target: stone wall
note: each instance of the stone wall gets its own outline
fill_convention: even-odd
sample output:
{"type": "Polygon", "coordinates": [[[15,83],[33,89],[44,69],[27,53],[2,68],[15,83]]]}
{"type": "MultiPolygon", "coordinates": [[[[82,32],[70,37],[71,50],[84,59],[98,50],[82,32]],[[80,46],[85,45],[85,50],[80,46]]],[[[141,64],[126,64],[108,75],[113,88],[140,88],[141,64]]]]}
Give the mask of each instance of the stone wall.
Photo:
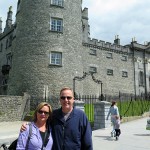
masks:
{"type": "Polygon", "coordinates": [[[111,103],[104,101],[100,101],[102,102],[96,102],[94,105],[94,128],[92,128],[96,130],[97,129],[106,128],[111,126],[111,122],[109,118],[109,120],[106,120],[107,115],[110,107],[111,103]]]}
{"type": "MultiPolygon", "coordinates": [[[[100,102],[95,102],[94,105],[94,123],[93,130],[99,129],[106,128],[111,126],[111,122],[110,118],[109,120],[106,120],[107,115],[110,107],[111,105],[111,103],[106,101],[102,101],[100,102]]],[[[84,111],[84,104],[86,104],[82,101],[75,101],[75,107],[84,111]]]]}
{"type": "Polygon", "coordinates": [[[30,110],[30,96],[26,93],[24,93],[24,96],[12,96],[0,95],[0,122],[5,121],[18,121],[23,120],[25,116],[30,110]]]}

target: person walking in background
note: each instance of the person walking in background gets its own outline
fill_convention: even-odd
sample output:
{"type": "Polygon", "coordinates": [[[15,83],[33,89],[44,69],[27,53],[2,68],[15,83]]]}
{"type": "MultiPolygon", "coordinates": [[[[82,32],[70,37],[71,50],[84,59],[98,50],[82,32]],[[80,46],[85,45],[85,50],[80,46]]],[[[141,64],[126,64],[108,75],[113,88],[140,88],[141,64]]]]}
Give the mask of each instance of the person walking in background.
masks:
{"type": "MultiPolygon", "coordinates": [[[[78,109],[77,109],[73,106],[74,102],[74,97],[72,89],[68,87],[64,87],[60,92],[60,100],[61,108],[59,108],[53,111],[52,120],[52,126],[53,146],[53,150],[93,150],[92,139],[92,132],[90,124],[85,114],[82,110],[78,109]]],[[[25,124],[23,124],[21,128],[21,130],[25,130],[25,124]]]]}
{"type": "Polygon", "coordinates": [[[112,103],[108,113],[107,116],[106,120],[108,120],[108,119],[111,114],[111,120],[113,128],[112,132],[111,133],[112,138],[114,135],[115,137],[115,126],[116,120],[116,116],[120,116],[119,113],[119,111],[117,106],[117,102],[116,101],[112,101],[112,103]]]}
{"type": "Polygon", "coordinates": [[[115,125],[115,130],[116,136],[116,140],[118,140],[121,133],[120,127],[121,119],[119,116],[114,117],[116,118],[115,125]]]}
{"type": "Polygon", "coordinates": [[[24,149],[33,150],[50,150],[52,149],[53,141],[51,130],[51,126],[49,125],[48,121],[50,121],[52,116],[52,111],[51,107],[48,103],[44,102],[41,102],[37,107],[34,113],[33,120],[33,122],[31,122],[31,133],[29,141],[28,142],[29,131],[30,133],[29,125],[27,125],[26,130],[22,132],[20,132],[19,137],[17,142],[17,146],[16,150],[26,150],[24,149]]]}

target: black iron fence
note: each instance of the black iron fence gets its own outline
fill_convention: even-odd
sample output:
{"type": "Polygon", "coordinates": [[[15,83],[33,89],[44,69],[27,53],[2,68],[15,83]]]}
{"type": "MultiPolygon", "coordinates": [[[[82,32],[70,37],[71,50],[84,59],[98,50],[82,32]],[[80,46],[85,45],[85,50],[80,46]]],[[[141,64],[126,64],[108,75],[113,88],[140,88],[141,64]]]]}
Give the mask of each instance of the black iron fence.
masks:
{"type": "Polygon", "coordinates": [[[107,95],[105,95],[105,99],[110,102],[113,100],[117,101],[120,114],[123,116],[139,116],[143,114],[145,112],[149,111],[150,109],[150,96],[148,93],[147,95],[143,94],[136,96],[132,94],[128,94],[119,92],[119,94],[115,96],[107,95]]]}
{"type": "MultiPolygon", "coordinates": [[[[145,112],[149,111],[150,109],[150,96],[148,95],[141,94],[140,96],[136,96],[136,97],[132,94],[128,94],[119,92],[118,95],[113,96],[111,95],[104,95],[102,98],[102,95],[98,96],[94,95],[77,95],[76,93],[75,100],[83,101],[85,103],[84,106],[84,110],[90,122],[94,122],[94,107],[93,103],[97,102],[102,100],[110,102],[113,100],[117,101],[120,114],[123,116],[137,116],[141,115],[145,112]]],[[[60,107],[59,98],[59,96],[51,96],[46,100],[44,100],[48,102],[52,105],[53,109],[60,107]]],[[[36,101],[36,102],[35,106],[36,105],[41,101],[36,101]]]]}

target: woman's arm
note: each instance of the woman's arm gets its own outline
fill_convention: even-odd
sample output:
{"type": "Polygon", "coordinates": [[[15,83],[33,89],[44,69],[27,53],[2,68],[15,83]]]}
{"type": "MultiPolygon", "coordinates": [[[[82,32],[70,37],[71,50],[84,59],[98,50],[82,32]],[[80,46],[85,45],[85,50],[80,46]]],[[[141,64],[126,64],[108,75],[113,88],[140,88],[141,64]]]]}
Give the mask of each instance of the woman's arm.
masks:
{"type": "Polygon", "coordinates": [[[111,112],[109,108],[109,111],[107,115],[106,120],[108,120],[110,113],[111,112]]]}

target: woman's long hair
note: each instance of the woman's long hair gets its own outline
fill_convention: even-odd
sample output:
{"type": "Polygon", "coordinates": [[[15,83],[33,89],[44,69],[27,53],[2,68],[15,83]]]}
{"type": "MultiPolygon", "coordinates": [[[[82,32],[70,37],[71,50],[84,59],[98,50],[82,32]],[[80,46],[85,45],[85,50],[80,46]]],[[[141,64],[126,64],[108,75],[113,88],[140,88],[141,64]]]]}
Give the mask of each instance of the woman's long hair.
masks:
{"type": "Polygon", "coordinates": [[[112,101],[111,107],[115,105],[116,105],[116,101],[112,101]]]}
{"type": "Polygon", "coordinates": [[[47,121],[51,121],[52,115],[52,109],[50,104],[46,102],[41,102],[37,107],[34,113],[33,117],[33,121],[36,122],[37,120],[37,114],[40,109],[45,106],[47,106],[49,109],[49,116],[47,120],[47,121]]]}

